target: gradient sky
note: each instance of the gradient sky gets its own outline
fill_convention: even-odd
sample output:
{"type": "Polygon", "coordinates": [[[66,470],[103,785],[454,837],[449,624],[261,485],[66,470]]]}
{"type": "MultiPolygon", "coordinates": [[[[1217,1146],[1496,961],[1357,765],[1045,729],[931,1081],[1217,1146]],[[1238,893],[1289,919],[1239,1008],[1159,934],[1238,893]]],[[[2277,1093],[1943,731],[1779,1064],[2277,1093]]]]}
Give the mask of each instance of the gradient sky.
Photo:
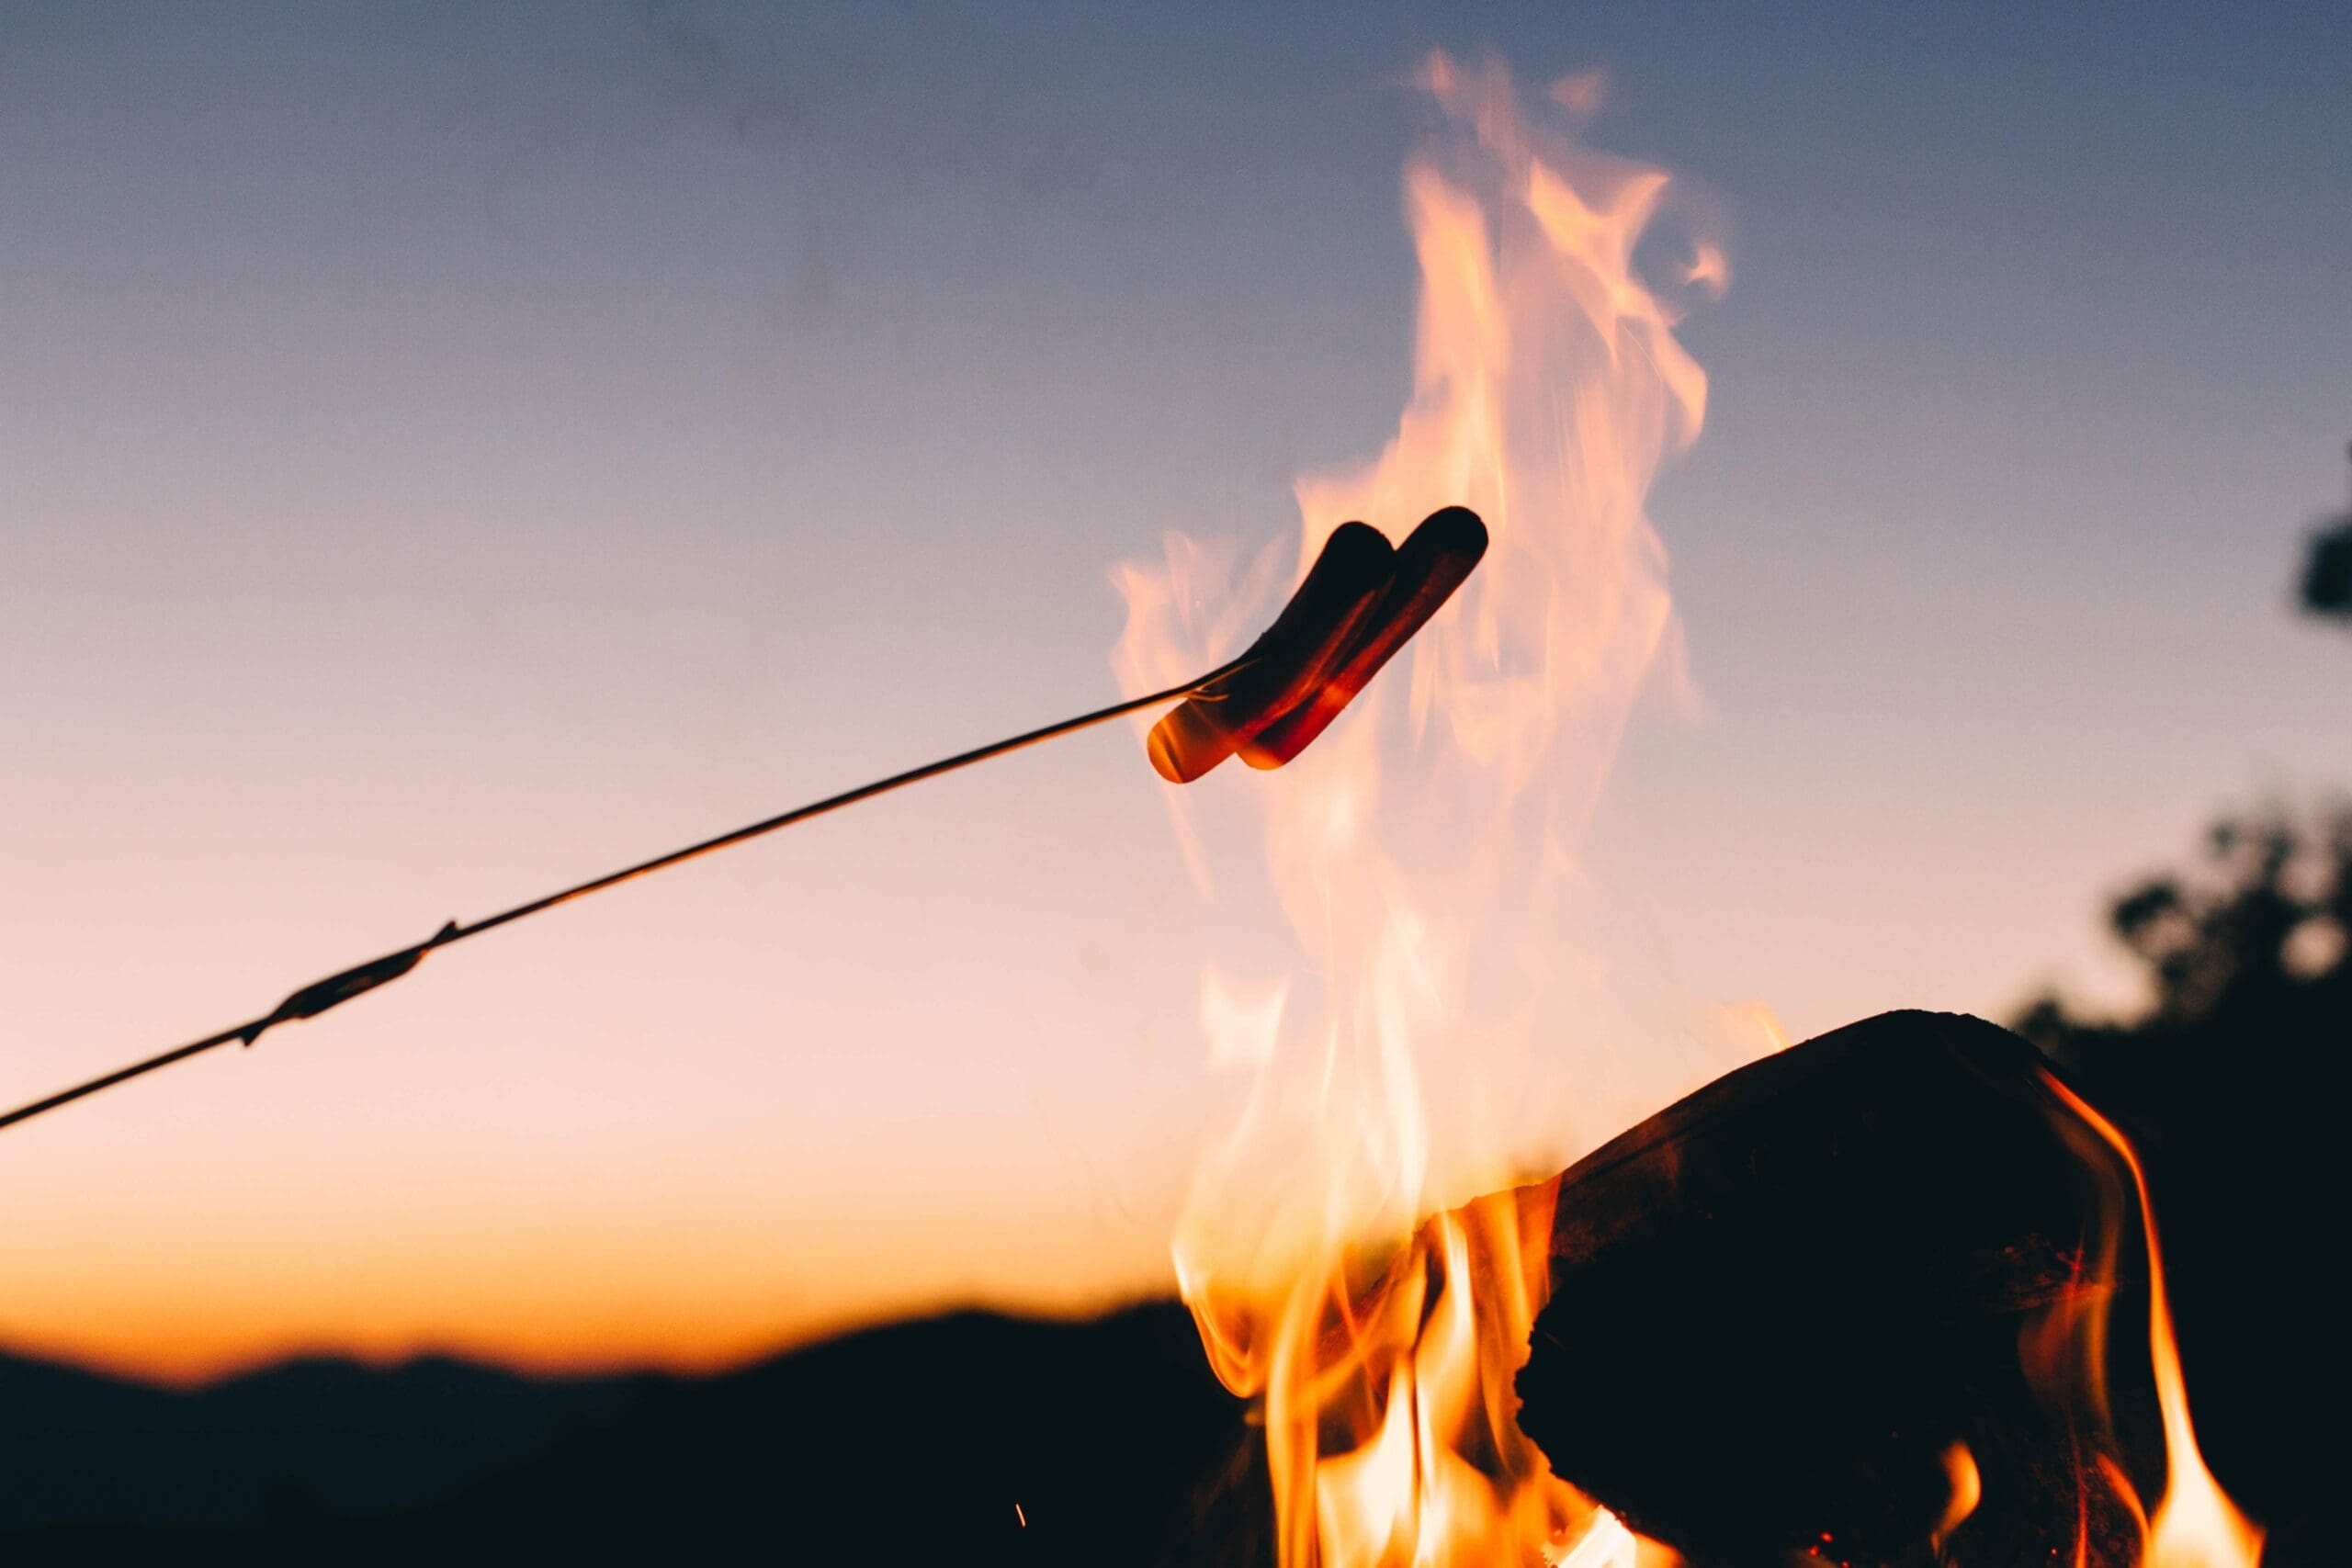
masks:
{"type": "MultiPolygon", "coordinates": [[[[1657,990],[1691,1006],[1763,999],[1799,1037],[1893,1005],[2004,1012],[2053,977],[2116,995],[2098,903],[2229,805],[2352,782],[2352,644],[2289,611],[2301,536],[2341,496],[2352,416],[2352,18],[2339,6],[631,7],[0,6],[0,1101],[13,1103],[262,1010],[295,983],[612,865],[910,762],[1107,701],[1121,611],[1108,572],[1173,528],[1257,543],[1294,530],[1293,478],[1377,449],[1407,393],[1414,278],[1396,178],[1426,111],[1399,83],[1430,47],[1501,52],[1527,82],[1602,66],[1611,96],[1589,140],[1675,170],[1685,209],[1729,235],[1734,287],[1683,333],[1713,378],[1708,430],[1652,494],[1703,711],[1638,716],[1596,834],[1595,868],[1634,912],[1657,990]]],[[[871,1313],[964,1298],[1061,1308],[1159,1287],[1184,1172],[1235,1091],[1203,1074],[1194,1012],[1203,918],[1133,735],[1115,728],[940,784],[469,944],[379,998],[0,1135],[0,1342],[186,1375],[303,1346],[391,1354],[433,1345],[547,1364],[718,1360],[871,1313]]]]}

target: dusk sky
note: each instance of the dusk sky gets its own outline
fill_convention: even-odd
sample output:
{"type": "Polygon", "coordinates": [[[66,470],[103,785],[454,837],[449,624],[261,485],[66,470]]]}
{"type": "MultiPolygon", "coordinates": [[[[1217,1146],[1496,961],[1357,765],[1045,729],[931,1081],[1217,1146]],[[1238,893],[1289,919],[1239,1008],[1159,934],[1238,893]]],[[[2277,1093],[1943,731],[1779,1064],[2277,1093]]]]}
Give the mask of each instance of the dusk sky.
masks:
{"type": "MultiPolygon", "coordinates": [[[[296,984],[559,886],[891,770],[1113,700],[1114,570],[1176,531],[1256,547],[1296,532],[1295,479],[1377,452],[1408,392],[1416,282],[1398,174],[1430,115],[1408,79],[1431,49],[1499,57],[1530,86],[1599,68],[1608,89],[1585,141],[1673,173],[1666,231],[1720,238],[1732,283],[1680,330],[1712,382],[1705,432],[1651,492],[1695,701],[1638,709],[1588,845],[1641,966],[1625,983],[1673,1013],[1762,1001],[1798,1039],[1893,1006],[2007,1014],[2048,983],[2128,1002],[2099,929],[2101,902],[2229,807],[2352,784],[2352,642],[2291,610],[2301,539],[2344,496],[2352,414],[2352,20],[2343,6],[298,6],[0,5],[0,1109],[254,1014],[296,984]]],[[[1204,1070],[1196,1012],[1204,920],[1142,748],[1117,726],[898,796],[467,944],[382,995],[0,1134],[0,1344],[184,1374],[300,1348],[466,1350],[538,1364],[713,1363],[859,1317],[964,1299],[1062,1310],[1170,1288],[1167,1244],[1190,1166],[1235,1093],[1204,1070]]]]}

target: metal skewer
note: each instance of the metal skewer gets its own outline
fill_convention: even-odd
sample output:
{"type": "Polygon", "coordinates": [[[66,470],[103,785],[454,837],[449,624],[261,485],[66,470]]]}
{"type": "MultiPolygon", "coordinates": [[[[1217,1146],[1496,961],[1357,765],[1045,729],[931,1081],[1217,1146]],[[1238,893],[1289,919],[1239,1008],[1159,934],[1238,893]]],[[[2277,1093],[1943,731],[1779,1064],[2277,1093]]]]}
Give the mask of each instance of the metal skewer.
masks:
{"type": "Polygon", "coordinates": [[[1398,551],[1366,524],[1346,523],[1329,536],[1316,561],[1272,625],[1242,654],[1194,680],[899,773],[602,875],[466,924],[452,920],[425,941],[338,972],[294,990],[267,1013],[0,1114],[0,1130],[235,1040],[248,1046],[278,1023],[311,1018],[412,972],[427,953],[574,900],[916,783],[1158,705],[1185,699],[1150,733],[1147,753],[1170,783],[1189,783],[1240,750],[1253,767],[1279,767],[1304,748],[1471,572],[1487,546],[1484,524],[1464,508],[1448,507],[1429,516],[1398,551]]]}
{"type": "Polygon", "coordinates": [[[0,1115],[1,1130],[136,1077],[234,1041],[250,1047],[267,1030],[287,1021],[312,1018],[413,971],[427,953],[637,878],[771,833],[899,788],[1176,699],[1216,700],[1215,684],[1256,661],[1247,653],[1194,680],[965,751],[888,776],[599,876],[469,923],[447,922],[428,940],[331,975],[291,992],[268,1013],[104,1075],[0,1115]]]}

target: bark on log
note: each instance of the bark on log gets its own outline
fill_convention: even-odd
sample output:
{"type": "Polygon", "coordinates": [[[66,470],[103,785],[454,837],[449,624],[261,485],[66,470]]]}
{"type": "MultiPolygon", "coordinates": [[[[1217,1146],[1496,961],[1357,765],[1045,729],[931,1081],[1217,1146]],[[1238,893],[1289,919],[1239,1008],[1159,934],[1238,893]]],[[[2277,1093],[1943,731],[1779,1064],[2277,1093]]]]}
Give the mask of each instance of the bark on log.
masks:
{"type": "MultiPolygon", "coordinates": [[[[2085,1134],[2052,1092],[2046,1061],[2024,1040],[1971,1017],[1905,1011],[1856,1023],[1730,1074],[1598,1150],[1562,1176],[1552,1248],[1552,1292],[1519,1382],[1522,1426],[1563,1475],[1639,1529],[1704,1563],[1767,1564],[1807,1550],[1836,1562],[1996,1564],[2073,1561],[2086,1512],[2094,1563],[2131,1533],[2117,1501],[2097,1483],[2097,1422],[2087,1389],[2067,1388],[2052,1358],[2082,1346],[2085,1271],[2107,1237],[2127,1287],[2143,1267],[2122,1163],[2085,1134]],[[1940,1545],[1931,1540],[1954,1495],[1948,1453],[1964,1442],[1982,1476],[1983,1502],[1940,1545]]],[[[2118,1304],[2113,1331],[2119,1350],[2141,1332],[2143,1309],[2118,1304]]]]}

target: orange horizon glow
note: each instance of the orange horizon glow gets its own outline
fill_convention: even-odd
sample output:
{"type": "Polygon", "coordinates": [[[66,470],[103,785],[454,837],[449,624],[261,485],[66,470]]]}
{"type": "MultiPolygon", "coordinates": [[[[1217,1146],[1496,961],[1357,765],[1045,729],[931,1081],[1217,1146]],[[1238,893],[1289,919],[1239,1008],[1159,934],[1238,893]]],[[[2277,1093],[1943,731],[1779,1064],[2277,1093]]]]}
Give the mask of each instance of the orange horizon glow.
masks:
{"type": "MultiPolygon", "coordinates": [[[[265,1256],[221,1255],[187,1244],[85,1257],[28,1291],[22,1279],[0,1315],[0,1351],[175,1388],[197,1387],[290,1359],[333,1357],[380,1367],[441,1356],[543,1376],[598,1375],[642,1371],[701,1374],[726,1371],[821,1340],[885,1324],[967,1310],[1002,1311],[1042,1319],[1080,1320],[1174,1296],[1173,1284],[1020,1292],[942,1288],[917,1276],[898,1290],[870,1269],[859,1278],[867,1303],[854,1308],[817,1302],[797,1314],[777,1305],[805,1292],[796,1270],[744,1269],[733,1248],[669,1238],[527,1253],[469,1246],[445,1230],[424,1257],[390,1249],[324,1275],[295,1276],[265,1256]],[[631,1292],[624,1282],[658,1258],[665,1287],[658,1292],[631,1292]],[[176,1280],[169,1293],[153,1288],[158,1274],[176,1280]]],[[[1092,1260],[1046,1248],[1036,1260],[1082,1279],[1092,1260]]]]}
{"type": "Polygon", "coordinates": [[[967,1312],[1001,1314],[1032,1321],[1080,1324],[1128,1309],[1173,1302],[1172,1287],[1170,1292],[1074,1297],[1068,1303],[954,1294],[912,1298],[841,1316],[780,1324],[768,1302],[742,1311],[718,1310],[704,1317],[629,1315],[625,1329],[611,1333],[608,1320],[573,1320],[539,1297],[485,1295],[469,1303],[481,1316],[441,1329],[418,1325],[448,1314],[446,1295],[421,1291],[415,1300],[380,1299],[368,1308],[325,1297],[312,1303],[333,1314],[296,1311],[273,1315],[266,1303],[227,1298],[191,1303],[216,1317],[190,1320],[182,1310],[102,1317],[58,1339],[0,1333],[0,1358],[20,1358],[176,1391],[196,1390],[294,1361],[339,1360],[382,1371],[423,1360],[456,1360],[548,1380],[636,1374],[718,1375],[859,1332],[967,1312]]]}

